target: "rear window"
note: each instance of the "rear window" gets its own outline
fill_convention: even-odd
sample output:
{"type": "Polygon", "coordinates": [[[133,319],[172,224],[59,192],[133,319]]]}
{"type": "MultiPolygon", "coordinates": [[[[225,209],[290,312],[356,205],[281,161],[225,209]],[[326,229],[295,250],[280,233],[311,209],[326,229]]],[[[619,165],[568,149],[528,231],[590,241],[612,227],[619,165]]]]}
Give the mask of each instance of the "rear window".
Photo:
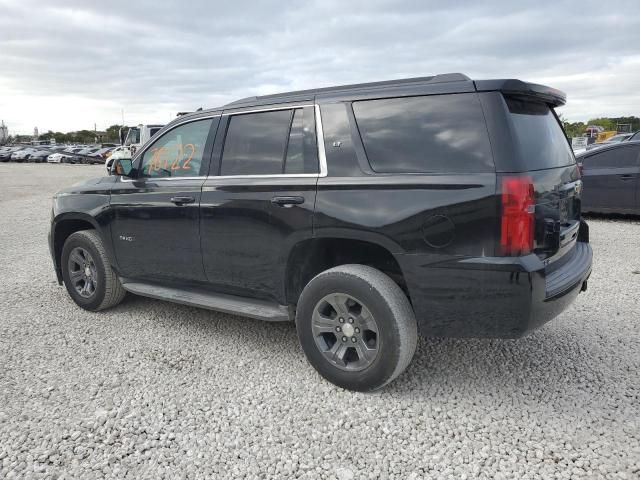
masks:
{"type": "Polygon", "coordinates": [[[511,98],[506,98],[507,104],[514,129],[518,150],[528,169],[537,170],[567,166],[575,163],[573,154],[564,132],[551,108],[544,103],[528,102],[511,98]]]}
{"type": "Polygon", "coordinates": [[[494,168],[488,136],[480,103],[476,93],[396,98],[353,102],[354,113],[369,163],[374,171],[385,173],[468,173],[493,172],[494,168]]]}

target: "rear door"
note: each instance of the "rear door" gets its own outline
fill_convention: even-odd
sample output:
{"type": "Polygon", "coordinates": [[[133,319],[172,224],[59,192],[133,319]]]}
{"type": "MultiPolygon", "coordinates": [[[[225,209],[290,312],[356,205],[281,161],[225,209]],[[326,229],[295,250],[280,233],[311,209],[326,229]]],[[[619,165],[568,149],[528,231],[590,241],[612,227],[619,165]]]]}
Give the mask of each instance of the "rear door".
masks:
{"type": "Polygon", "coordinates": [[[597,150],[591,154],[582,156],[580,160],[582,164],[584,188],[583,199],[583,209],[587,211],[618,212],[631,212],[638,208],[637,192],[640,169],[638,162],[640,151],[640,144],[630,143],[625,143],[614,147],[597,150]]]}
{"type": "Polygon", "coordinates": [[[249,295],[272,299],[284,303],[284,286],[283,281],[288,255],[294,244],[312,236],[312,224],[319,168],[315,128],[315,111],[313,105],[297,105],[260,110],[240,111],[224,115],[216,142],[211,173],[204,184],[201,203],[201,223],[203,260],[207,278],[218,291],[239,295],[249,295]]]}
{"type": "Polygon", "coordinates": [[[121,274],[129,279],[143,279],[159,282],[184,281],[205,281],[200,245],[199,206],[202,186],[205,179],[204,173],[208,170],[213,140],[219,120],[218,116],[191,120],[177,125],[160,136],[136,160],[137,176],[134,180],[122,179],[113,187],[111,197],[112,220],[111,225],[112,240],[121,274]]]}

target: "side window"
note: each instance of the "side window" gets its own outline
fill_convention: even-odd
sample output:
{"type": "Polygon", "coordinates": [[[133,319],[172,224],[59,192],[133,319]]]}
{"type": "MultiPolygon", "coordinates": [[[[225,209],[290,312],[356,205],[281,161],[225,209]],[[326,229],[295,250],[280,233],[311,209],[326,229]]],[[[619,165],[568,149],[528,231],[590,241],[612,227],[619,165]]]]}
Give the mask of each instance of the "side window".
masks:
{"type": "Polygon", "coordinates": [[[280,110],[276,111],[248,114],[241,114],[232,116],[228,127],[222,157],[221,175],[250,175],[281,174],[284,156],[291,119],[291,110],[280,110]]]}
{"type": "Polygon", "coordinates": [[[583,164],[585,169],[602,168],[627,168],[637,165],[637,160],[640,149],[633,147],[623,147],[610,149],[591,155],[584,159],[583,164]]]}
{"type": "Polygon", "coordinates": [[[315,145],[315,126],[313,120],[313,109],[299,109],[293,109],[234,115],[230,118],[223,150],[221,168],[221,176],[240,175],[267,175],[311,173],[317,172],[317,157],[315,145]]]}
{"type": "Polygon", "coordinates": [[[297,108],[294,112],[287,148],[284,171],[286,173],[304,173],[304,143],[303,120],[303,111],[297,108]]]}
{"type": "Polygon", "coordinates": [[[360,174],[361,170],[353,143],[351,133],[351,127],[347,110],[349,105],[342,103],[334,103],[321,105],[321,113],[326,155],[329,172],[330,176],[343,177],[354,176],[360,174]]]}
{"type": "Polygon", "coordinates": [[[460,94],[411,97],[358,101],[353,103],[354,113],[371,168],[376,172],[391,173],[474,173],[494,171],[493,160],[483,113],[477,94],[460,94]]]}
{"type": "Polygon", "coordinates": [[[191,122],[168,131],[155,141],[153,145],[144,153],[140,169],[140,177],[182,177],[199,176],[202,163],[205,145],[209,134],[213,119],[208,119],[191,122]]]}
{"type": "Polygon", "coordinates": [[[285,174],[299,174],[318,173],[318,168],[317,147],[315,131],[315,115],[313,107],[305,107],[307,108],[294,110],[294,114],[291,125],[285,160],[284,171],[285,174]]]}

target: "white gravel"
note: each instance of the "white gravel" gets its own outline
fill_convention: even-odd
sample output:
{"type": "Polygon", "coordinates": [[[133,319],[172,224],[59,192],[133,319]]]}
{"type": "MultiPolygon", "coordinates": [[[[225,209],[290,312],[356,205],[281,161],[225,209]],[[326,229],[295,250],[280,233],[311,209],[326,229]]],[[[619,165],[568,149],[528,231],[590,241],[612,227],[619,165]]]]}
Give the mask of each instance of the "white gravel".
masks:
{"type": "Polygon", "coordinates": [[[588,289],[564,315],[522,340],[419,340],[417,355],[406,373],[379,394],[360,394],[342,390],[321,379],[305,360],[298,345],[293,324],[272,324],[131,296],[120,306],[104,313],[88,313],[76,307],[55,280],[46,242],[51,196],[57,189],[85,177],[102,175],[102,166],[0,164],[0,478],[356,478],[522,478],[640,478],[640,305],[640,221],[596,219],[590,221],[595,263],[588,289]]]}

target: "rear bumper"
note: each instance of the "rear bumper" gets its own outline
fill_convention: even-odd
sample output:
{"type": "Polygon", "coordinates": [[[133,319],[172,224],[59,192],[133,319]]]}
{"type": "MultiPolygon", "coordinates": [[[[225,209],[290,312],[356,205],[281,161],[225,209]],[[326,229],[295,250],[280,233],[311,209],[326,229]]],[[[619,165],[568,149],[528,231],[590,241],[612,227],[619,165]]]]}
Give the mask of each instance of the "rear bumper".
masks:
{"type": "Polygon", "coordinates": [[[587,242],[576,242],[575,246],[552,265],[546,265],[534,254],[521,257],[492,257],[456,258],[433,263],[433,256],[423,255],[397,255],[405,278],[421,335],[429,336],[514,338],[519,337],[551,320],[567,308],[580,291],[584,290],[592,268],[592,249],[587,242]]]}

